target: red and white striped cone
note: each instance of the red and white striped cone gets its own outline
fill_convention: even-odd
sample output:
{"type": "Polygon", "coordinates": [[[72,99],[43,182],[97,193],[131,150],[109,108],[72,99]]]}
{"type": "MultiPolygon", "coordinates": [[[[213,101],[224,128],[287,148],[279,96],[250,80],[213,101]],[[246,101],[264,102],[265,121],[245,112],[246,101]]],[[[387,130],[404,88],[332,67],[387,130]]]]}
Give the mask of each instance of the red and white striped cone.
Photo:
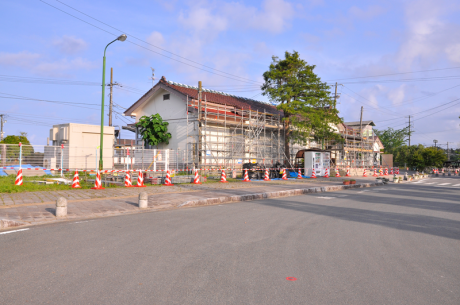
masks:
{"type": "Polygon", "coordinates": [[[226,180],[226,176],[225,169],[222,169],[221,178],[220,182],[223,183],[227,183],[228,181],[226,180]]]}
{"type": "Polygon", "coordinates": [[[250,182],[248,175],[247,169],[245,169],[243,182],[250,182]]]}
{"type": "Polygon", "coordinates": [[[390,173],[390,175],[393,175],[394,173],[393,168],[391,168],[390,173]]]}
{"type": "Polygon", "coordinates": [[[315,178],[317,178],[315,173],[315,169],[313,167],[312,172],[311,178],[317,179],[315,178]]]}
{"type": "Polygon", "coordinates": [[[388,176],[388,168],[385,168],[384,175],[387,176],[388,176]]]}
{"type": "Polygon", "coordinates": [[[399,168],[396,168],[396,174],[399,175],[399,168]]]}
{"type": "Polygon", "coordinates": [[[17,176],[15,180],[15,185],[19,186],[23,185],[22,171],[22,167],[21,169],[20,167],[17,173],[17,176]]]}
{"type": "Polygon", "coordinates": [[[144,184],[143,174],[142,171],[139,170],[138,175],[137,183],[136,187],[147,187],[144,184]]]}
{"type": "Polygon", "coordinates": [[[269,177],[269,173],[267,168],[266,167],[265,172],[264,179],[262,180],[267,181],[271,181],[271,179],[269,177]]]}
{"type": "Polygon", "coordinates": [[[131,179],[129,173],[129,171],[126,172],[125,181],[125,187],[133,187],[132,184],[131,179]]]}
{"type": "Polygon", "coordinates": [[[336,176],[334,177],[341,177],[339,172],[339,168],[337,166],[336,169],[336,176]]]}
{"type": "Polygon", "coordinates": [[[74,176],[71,188],[81,188],[79,181],[78,169],[77,171],[76,169],[74,176]]]}
{"type": "Polygon", "coordinates": [[[98,169],[96,173],[95,186],[90,189],[104,189],[106,188],[103,188],[101,182],[101,178],[99,170],[98,169]]]}
{"type": "Polygon", "coordinates": [[[286,173],[286,169],[283,169],[282,180],[288,180],[286,173]]]}
{"type": "Polygon", "coordinates": [[[382,168],[379,169],[379,174],[380,176],[384,176],[384,172],[382,168]]]}
{"type": "Polygon", "coordinates": [[[366,167],[365,169],[364,167],[363,177],[367,177],[366,167]]]}
{"type": "Polygon", "coordinates": [[[325,176],[324,174],[323,178],[329,178],[328,170],[326,167],[325,172],[325,176]]]}
{"type": "Polygon", "coordinates": [[[195,169],[195,177],[193,182],[191,183],[194,184],[202,184],[200,181],[200,176],[198,175],[198,171],[199,170],[195,169]]]}
{"type": "Polygon", "coordinates": [[[298,172],[297,180],[298,179],[303,179],[301,174],[301,170],[299,167],[298,172]]]}
{"type": "Polygon", "coordinates": [[[350,172],[348,167],[346,173],[345,177],[350,177],[350,175],[351,177],[350,172]]]}
{"type": "Polygon", "coordinates": [[[376,177],[378,176],[377,171],[376,167],[375,169],[374,167],[374,172],[373,176],[376,177]]]}
{"type": "Polygon", "coordinates": [[[162,185],[169,186],[173,186],[173,184],[171,182],[170,172],[168,169],[166,173],[165,184],[162,185]]]}

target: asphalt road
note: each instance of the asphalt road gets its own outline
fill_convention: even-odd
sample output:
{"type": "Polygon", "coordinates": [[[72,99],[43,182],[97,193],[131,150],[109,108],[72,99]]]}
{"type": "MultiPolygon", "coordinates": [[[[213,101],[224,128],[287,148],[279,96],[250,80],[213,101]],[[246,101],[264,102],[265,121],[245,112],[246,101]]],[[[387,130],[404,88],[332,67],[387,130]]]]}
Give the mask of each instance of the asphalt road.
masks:
{"type": "Polygon", "coordinates": [[[0,303],[5,304],[304,304],[460,304],[460,178],[441,178],[403,185],[394,184],[378,187],[285,198],[156,212],[42,226],[0,235],[0,303]]]}

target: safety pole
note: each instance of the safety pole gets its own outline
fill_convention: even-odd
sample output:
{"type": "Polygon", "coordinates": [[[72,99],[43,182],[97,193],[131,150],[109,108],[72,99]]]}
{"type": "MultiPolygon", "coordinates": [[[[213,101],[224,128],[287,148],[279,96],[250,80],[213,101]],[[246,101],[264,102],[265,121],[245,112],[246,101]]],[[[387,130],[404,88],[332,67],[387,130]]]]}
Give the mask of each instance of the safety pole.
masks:
{"type": "Polygon", "coordinates": [[[19,146],[20,150],[19,155],[19,167],[21,170],[22,166],[22,144],[23,143],[19,142],[19,146]]]}
{"type": "Polygon", "coordinates": [[[61,170],[61,177],[63,177],[63,154],[64,144],[61,144],[61,168],[60,166],[61,170]]]}

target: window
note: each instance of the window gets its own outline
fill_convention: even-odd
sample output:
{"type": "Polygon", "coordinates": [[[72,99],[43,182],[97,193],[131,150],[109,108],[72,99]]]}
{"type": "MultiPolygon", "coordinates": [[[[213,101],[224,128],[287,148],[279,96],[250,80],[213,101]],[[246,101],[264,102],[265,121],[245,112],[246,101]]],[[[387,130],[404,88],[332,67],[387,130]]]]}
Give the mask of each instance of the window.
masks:
{"type": "Polygon", "coordinates": [[[163,100],[170,100],[170,94],[164,94],[163,96],[163,100]]]}

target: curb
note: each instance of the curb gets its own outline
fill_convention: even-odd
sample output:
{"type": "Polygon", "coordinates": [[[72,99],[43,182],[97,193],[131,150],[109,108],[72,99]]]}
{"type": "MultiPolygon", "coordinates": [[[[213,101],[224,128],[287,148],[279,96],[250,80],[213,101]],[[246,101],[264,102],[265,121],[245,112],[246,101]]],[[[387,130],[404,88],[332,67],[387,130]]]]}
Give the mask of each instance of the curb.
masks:
{"type": "Polygon", "coordinates": [[[1,219],[0,222],[0,229],[3,229],[12,227],[16,227],[25,225],[24,223],[13,221],[14,220],[1,219]]]}
{"type": "Polygon", "coordinates": [[[347,185],[339,185],[320,187],[315,187],[309,188],[288,190],[286,191],[268,192],[255,194],[251,194],[232,196],[219,197],[215,198],[210,198],[198,200],[187,201],[177,206],[177,207],[190,206],[194,206],[209,205],[236,202],[249,201],[261,199],[274,198],[296,196],[305,194],[326,192],[343,190],[347,189],[358,188],[370,187],[375,186],[380,186],[384,183],[361,183],[363,184],[347,185]]]}

